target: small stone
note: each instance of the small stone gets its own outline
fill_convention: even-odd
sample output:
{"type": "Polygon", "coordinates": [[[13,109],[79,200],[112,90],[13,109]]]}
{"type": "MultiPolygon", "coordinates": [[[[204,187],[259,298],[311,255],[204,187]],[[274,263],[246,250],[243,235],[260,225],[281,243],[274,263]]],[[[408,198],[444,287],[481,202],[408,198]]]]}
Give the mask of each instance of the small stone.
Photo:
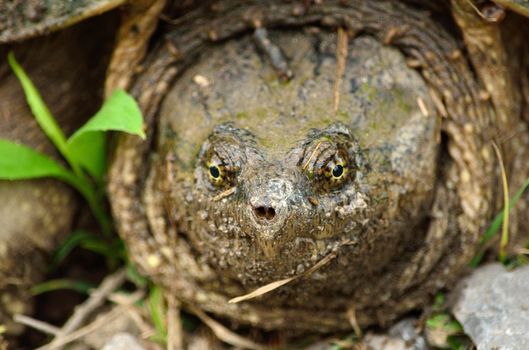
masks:
{"type": "Polygon", "coordinates": [[[135,337],[128,333],[118,333],[111,338],[104,346],[101,350],[145,350],[145,346],[144,348],[135,337]]]}
{"type": "Polygon", "coordinates": [[[373,350],[412,350],[415,348],[408,346],[404,340],[386,335],[378,334],[367,334],[363,340],[363,344],[366,349],[373,350]]]}
{"type": "Polygon", "coordinates": [[[466,334],[468,334],[476,345],[478,350],[496,349],[501,350],[524,350],[529,349],[529,266],[524,266],[511,271],[506,271],[500,263],[482,266],[465,279],[460,282],[454,293],[454,301],[451,309],[455,317],[462,325],[466,334]]]}
{"type": "Polygon", "coordinates": [[[423,335],[419,331],[419,327],[416,325],[420,322],[416,319],[412,318],[405,318],[397,323],[388,330],[389,335],[393,337],[397,337],[405,341],[407,345],[412,345],[412,349],[417,350],[427,350],[428,348],[426,341],[423,335]]]}
{"type": "Polygon", "coordinates": [[[402,320],[389,329],[388,334],[378,334],[368,333],[363,340],[363,342],[367,349],[374,350],[427,350],[428,348],[424,337],[418,332],[418,328],[416,326],[418,320],[411,318],[407,318],[402,320]]]}

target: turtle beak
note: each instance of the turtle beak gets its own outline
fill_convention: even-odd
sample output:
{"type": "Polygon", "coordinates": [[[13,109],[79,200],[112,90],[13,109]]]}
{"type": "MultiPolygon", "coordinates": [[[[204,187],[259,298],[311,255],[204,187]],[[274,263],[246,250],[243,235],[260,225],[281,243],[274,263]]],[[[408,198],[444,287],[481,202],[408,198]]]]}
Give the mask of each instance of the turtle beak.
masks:
{"type": "Polygon", "coordinates": [[[261,181],[257,181],[250,187],[249,196],[248,215],[253,227],[255,228],[257,238],[265,240],[272,240],[277,238],[284,226],[289,215],[289,200],[293,192],[293,183],[288,180],[280,178],[272,178],[272,179],[261,181]]]}

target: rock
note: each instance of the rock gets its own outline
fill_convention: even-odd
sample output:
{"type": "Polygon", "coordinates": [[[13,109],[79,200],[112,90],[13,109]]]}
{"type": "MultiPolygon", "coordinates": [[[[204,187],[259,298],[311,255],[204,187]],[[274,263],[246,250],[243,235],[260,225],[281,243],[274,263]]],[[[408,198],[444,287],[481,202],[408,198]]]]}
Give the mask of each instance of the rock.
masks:
{"type": "Polygon", "coordinates": [[[506,271],[500,263],[486,265],[478,269],[471,275],[459,283],[454,296],[452,311],[457,320],[461,323],[465,331],[475,343],[478,350],[488,350],[492,349],[505,350],[524,350],[529,349],[529,266],[524,266],[511,271],[506,271]]]}
{"type": "Polygon", "coordinates": [[[389,332],[388,332],[390,336],[399,338],[403,340],[411,349],[416,350],[427,350],[428,348],[425,338],[419,333],[419,329],[417,326],[418,320],[413,318],[407,318],[400,321],[396,324],[390,328],[389,332]]]}
{"type": "Polygon", "coordinates": [[[416,325],[418,320],[411,318],[407,318],[402,320],[389,329],[388,334],[378,334],[368,333],[363,340],[364,345],[371,350],[427,350],[428,347],[424,338],[418,331],[416,325]]]}
{"type": "Polygon", "coordinates": [[[104,346],[101,350],[146,350],[135,337],[128,333],[118,333],[111,338],[104,346]]]}
{"type": "Polygon", "coordinates": [[[386,335],[380,334],[372,334],[370,333],[365,336],[363,343],[367,349],[372,350],[412,350],[415,348],[408,346],[404,340],[386,335]]]}
{"type": "MultiPolygon", "coordinates": [[[[113,321],[82,338],[82,342],[94,349],[100,349],[111,342],[118,334],[127,334],[134,336],[140,334],[140,331],[134,322],[127,313],[120,313],[113,321]]],[[[120,306],[114,306],[113,308],[99,314],[96,318],[106,317],[108,314],[120,306]]]]}

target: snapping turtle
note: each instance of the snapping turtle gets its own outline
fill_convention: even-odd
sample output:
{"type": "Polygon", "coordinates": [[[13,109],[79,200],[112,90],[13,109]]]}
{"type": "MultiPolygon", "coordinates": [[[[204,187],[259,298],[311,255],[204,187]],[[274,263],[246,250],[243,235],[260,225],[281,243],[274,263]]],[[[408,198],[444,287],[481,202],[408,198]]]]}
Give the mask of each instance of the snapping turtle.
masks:
{"type": "MultiPolygon", "coordinates": [[[[528,173],[527,44],[519,27],[528,27],[525,19],[498,6],[491,3],[391,1],[227,1],[166,4],[165,16],[176,18],[161,25],[140,70],[136,68],[163,2],[141,1],[118,30],[115,26],[99,39],[90,37],[97,54],[108,55],[116,29],[118,39],[111,59],[97,60],[99,69],[108,68],[105,91],[129,85],[145,114],[149,136],[148,142],[120,135],[108,178],[111,204],[118,230],[128,246],[132,260],[149,276],[189,307],[198,307],[231,320],[264,328],[323,332],[349,329],[352,324],[384,324],[410,310],[424,305],[436,291],[449,286],[460,276],[478,247],[481,234],[500,205],[499,166],[492,147],[495,142],[502,149],[511,187],[516,190],[528,173]],[[151,4],[156,9],[143,15],[140,4],[151,4]]],[[[522,200],[511,220],[513,231],[527,232],[527,224],[516,218],[526,215],[527,203],[522,200]]],[[[72,97],[102,90],[103,82],[100,72],[83,91],[58,93],[72,97]]],[[[59,212],[52,215],[68,222],[49,236],[56,240],[68,227],[74,213],[59,212]]],[[[82,35],[56,46],[75,50],[82,35]]],[[[7,192],[2,197],[17,203],[12,184],[4,184],[7,192]]],[[[0,240],[4,244],[16,232],[14,224],[0,240]]],[[[0,212],[2,223],[20,216],[0,212]]],[[[38,38],[36,43],[53,53],[53,46],[38,38]]],[[[0,132],[12,135],[12,131],[0,120],[0,132]]],[[[74,99],[63,107],[73,108],[84,102],[74,99]]],[[[43,206],[62,209],[65,202],[43,206]]],[[[0,260],[1,272],[11,256],[0,260]]],[[[76,78],[91,70],[84,66],[76,78]]],[[[55,184],[60,195],[68,190],[55,184]]],[[[46,78],[43,87],[57,78],[46,78]]]]}
{"type": "MultiPolygon", "coordinates": [[[[528,127],[521,107],[525,100],[515,69],[527,69],[521,54],[526,48],[511,29],[526,22],[512,13],[495,23],[479,16],[485,5],[454,1],[439,8],[405,2],[373,1],[299,3],[272,1],[225,1],[197,8],[167,27],[164,39],[150,51],[143,70],[132,87],[149,122],[150,142],[143,143],[126,135],[120,139],[111,170],[109,189],[117,226],[134,260],[144,272],[187,305],[196,306],[226,318],[267,329],[327,331],[351,328],[352,318],[360,325],[385,324],[407,311],[425,304],[437,291],[450,286],[463,272],[479,246],[479,238],[499,206],[499,165],[492,144],[501,147],[513,190],[527,177],[528,127]]],[[[520,206],[518,216],[526,213],[526,206],[520,206]]]]}

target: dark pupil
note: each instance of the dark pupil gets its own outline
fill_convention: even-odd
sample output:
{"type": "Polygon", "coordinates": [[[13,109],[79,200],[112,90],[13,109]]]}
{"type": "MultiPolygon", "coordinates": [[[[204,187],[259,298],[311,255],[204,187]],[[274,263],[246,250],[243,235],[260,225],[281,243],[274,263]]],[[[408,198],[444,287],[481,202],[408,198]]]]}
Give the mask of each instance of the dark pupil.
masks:
{"type": "Polygon", "coordinates": [[[209,169],[211,176],[216,179],[219,178],[220,174],[219,169],[217,166],[211,166],[209,169]]]}
{"type": "Polygon", "coordinates": [[[337,178],[341,176],[343,173],[343,166],[341,165],[337,165],[333,168],[332,173],[332,175],[337,178]]]}

